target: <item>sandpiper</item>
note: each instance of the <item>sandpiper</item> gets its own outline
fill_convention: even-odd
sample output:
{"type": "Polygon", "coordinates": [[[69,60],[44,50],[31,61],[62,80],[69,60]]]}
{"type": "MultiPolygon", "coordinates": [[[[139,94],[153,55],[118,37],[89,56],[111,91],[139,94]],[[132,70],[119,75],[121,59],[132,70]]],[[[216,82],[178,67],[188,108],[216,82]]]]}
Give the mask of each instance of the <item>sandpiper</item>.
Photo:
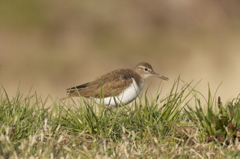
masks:
{"type": "Polygon", "coordinates": [[[106,106],[111,107],[115,107],[121,104],[127,104],[131,102],[137,98],[141,91],[144,86],[145,80],[149,77],[153,76],[158,77],[164,80],[168,80],[168,78],[162,75],[155,73],[151,65],[145,62],[141,62],[132,68],[122,69],[118,69],[101,76],[93,81],[80,85],[73,87],[67,89],[68,97],[72,97],[81,95],[81,96],[92,99],[97,103],[102,103],[106,106]]]}

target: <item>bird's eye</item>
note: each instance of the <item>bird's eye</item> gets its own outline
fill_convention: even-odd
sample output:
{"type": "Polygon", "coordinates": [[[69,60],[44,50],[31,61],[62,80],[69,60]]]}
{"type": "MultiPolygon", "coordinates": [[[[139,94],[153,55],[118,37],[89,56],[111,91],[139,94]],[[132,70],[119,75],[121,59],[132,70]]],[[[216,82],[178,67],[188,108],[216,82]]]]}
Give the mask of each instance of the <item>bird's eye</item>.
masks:
{"type": "Polygon", "coordinates": [[[144,68],[144,72],[145,70],[146,72],[150,70],[148,68],[144,68]]]}

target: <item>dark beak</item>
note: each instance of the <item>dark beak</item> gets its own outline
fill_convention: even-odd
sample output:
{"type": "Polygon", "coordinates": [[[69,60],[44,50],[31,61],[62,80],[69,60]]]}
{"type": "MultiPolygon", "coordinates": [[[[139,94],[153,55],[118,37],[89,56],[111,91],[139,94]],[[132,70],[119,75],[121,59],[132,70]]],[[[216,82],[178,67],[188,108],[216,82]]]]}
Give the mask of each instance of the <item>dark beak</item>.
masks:
{"type": "Polygon", "coordinates": [[[165,80],[169,80],[169,78],[162,75],[158,74],[154,72],[153,75],[154,76],[159,77],[161,79],[165,80]]]}

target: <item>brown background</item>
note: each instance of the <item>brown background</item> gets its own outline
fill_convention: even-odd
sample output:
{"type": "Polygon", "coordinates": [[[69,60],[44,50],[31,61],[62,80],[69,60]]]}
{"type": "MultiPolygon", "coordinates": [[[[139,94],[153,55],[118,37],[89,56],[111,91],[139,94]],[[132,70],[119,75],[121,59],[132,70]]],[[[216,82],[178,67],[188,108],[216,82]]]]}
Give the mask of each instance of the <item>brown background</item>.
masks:
{"type": "MultiPolygon", "coordinates": [[[[163,1],[159,0],[125,1],[102,0],[98,1],[86,1],[70,0],[66,1],[50,0],[33,1],[29,0],[0,1],[0,82],[8,92],[10,96],[14,95],[19,85],[21,93],[26,94],[31,88],[43,97],[50,95],[54,98],[64,96],[66,88],[92,80],[101,75],[115,69],[125,67],[132,67],[139,62],[144,61],[151,63],[155,71],[171,78],[168,82],[163,81],[163,96],[167,93],[179,75],[184,81],[189,82],[195,79],[195,83],[202,79],[197,88],[206,96],[208,82],[214,92],[221,82],[223,82],[217,94],[228,100],[237,96],[240,91],[240,70],[239,66],[240,52],[240,1],[208,0],[173,0],[163,1]]],[[[148,81],[147,85],[151,84],[150,91],[154,96],[155,88],[160,84],[159,80],[153,78],[148,81]]]]}

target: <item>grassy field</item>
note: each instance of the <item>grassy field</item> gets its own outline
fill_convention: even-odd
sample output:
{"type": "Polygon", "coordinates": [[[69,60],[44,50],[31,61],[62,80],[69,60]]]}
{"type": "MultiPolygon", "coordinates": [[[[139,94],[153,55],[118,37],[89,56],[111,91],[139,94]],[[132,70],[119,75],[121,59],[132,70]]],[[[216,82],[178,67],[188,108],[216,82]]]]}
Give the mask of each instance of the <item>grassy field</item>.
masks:
{"type": "Polygon", "coordinates": [[[161,92],[152,98],[147,97],[147,92],[130,105],[120,107],[116,109],[108,109],[101,105],[97,105],[82,98],[61,101],[50,97],[43,99],[36,93],[31,93],[23,96],[19,90],[14,97],[9,97],[7,91],[1,86],[0,91],[0,158],[240,158],[240,145],[239,141],[240,135],[240,102],[239,98],[234,99],[226,104],[222,104],[221,99],[211,92],[210,87],[208,97],[203,97],[195,88],[196,85],[192,83],[188,84],[178,79],[174,84],[166,97],[162,97],[161,92]],[[47,106],[49,102],[53,105],[47,106]]]}

